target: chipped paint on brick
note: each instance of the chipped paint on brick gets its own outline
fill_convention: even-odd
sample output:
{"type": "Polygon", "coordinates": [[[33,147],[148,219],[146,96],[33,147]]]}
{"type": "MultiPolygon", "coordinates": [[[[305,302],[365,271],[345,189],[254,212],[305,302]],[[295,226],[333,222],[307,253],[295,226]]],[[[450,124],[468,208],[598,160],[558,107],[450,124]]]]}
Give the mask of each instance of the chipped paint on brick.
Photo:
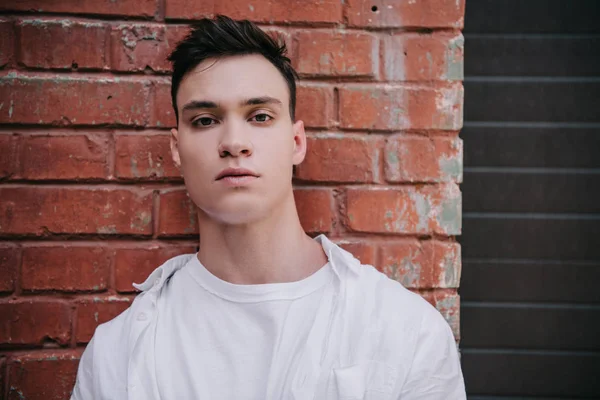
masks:
{"type": "Polygon", "coordinates": [[[104,206],[102,214],[103,218],[107,219],[112,218],[113,214],[113,213],[111,205],[107,203],[104,206]]]}
{"type": "Polygon", "coordinates": [[[456,130],[462,128],[462,89],[454,87],[455,88],[443,88],[436,94],[436,108],[437,112],[434,121],[435,127],[439,129],[452,130],[456,130]]]}
{"type": "Polygon", "coordinates": [[[410,122],[409,120],[407,111],[405,107],[408,103],[405,91],[400,91],[401,95],[392,97],[398,97],[391,100],[390,102],[391,106],[389,114],[388,126],[396,126],[401,127],[406,126],[410,126],[410,122]]]}
{"type": "Polygon", "coordinates": [[[406,202],[401,200],[396,202],[394,211],[387,210],[385,213],[384,222],[384,228],[389,232],[405,232],[407,229],[407,221],[410,219],[408,215],[408,207],[406,202]]]}
{"type": "Polygon", "coordinates": [[[135,218],[131,221],[130,226],[130,228],[135,229],[140,231],[144,231],[152,221],[152,217],[151,214],[145,211],[139,211],[135,213],[135,218]]]}
{"type": "Polygon", "coordinates": [[[426,52],[425,56],[426,56],[427,61],[428,65],[428,72],[427,76],[433,76],[434,72],[434,65],[433,58],[430,52],[426,52]]]}
{"type": "MultiPolygon", "coordinates": [[[[371,166],[373,173],[373,178],[374,182],[379,182],[381,178],[380,177],[380,154],[381,150],[380,149],[376,149],[372,161],[372,166],[371,166]]],[[[368,174],[365,170],[365,177],[368,177],[368,174]]]]}
{"type": "Polygon", "coordinates": [[[109,225],[107,226],[101,226],[96,229],[96,232],[99,234],[115,234],[117,233],[117,229],[115,225],[109,225]]]}
{"type": "Polygon", "coordinates": [[[442,155],[439,160],[439,167],[441,174],[443,180],[454,180],[458,182],[462,182],[463,176],[463,166],[461,158],[459,155],[442,155]]]}
{"type": "Polygon", "coordinates": [[[401,262],[401,273],[397,280],[402,283],[406,287],[418,287],[419,282],[423,268],[422,268],[421,264],[414,262],[414,256],[412,253],[410,258],[406,256],[401,262]]]}
{"type": "Polygon", "coordinates": [[[436,216],[436,220],[443,233],[451,235],[456,234],[460,234],[462,221],[462,199],[460,191],[456,185],[446,185],[444,190],[443,199],[437,214],[436,216]]]}
{"type": "Polygon", "coordinates": [[[141,176],[138,169],[137,161],[134,155],[130,159],[130,166],[132,174],[134,177],[138,178],[141,176]]]}
{"type": "Polygon", "coordinates": [[[329,53],[322,53],[319,58],[319,68],[322,70],[327,68],[330,67],[330,60],[331,54],[329,53]]]}
{"type": "Polygon", "coordinates": [[[446,70],[445,74],[447,79],[452,80],[464,80],[464,37],[460,35],[450,40],[446,50],[445,59],[446,70]]]}
{"type": "Polygon", "coordinates": [[[22,25],[29,25],[39,27],[47,27],[48,24],[52,22],[48,20],[34,19],[27,19],[29,20],[24,20],[19,23],[22,25]]]}
{"type": "Polygon", "coordinates": [[[430,215],[432,211],[431,202],[424,193],[414,192],[409,195],[413,201],[415,205],[418,219],[418,223],[416,229],[418,232],[425,233],[429,231],[429,223],[430,215]]]}
{"type": "Polygon", "coordinates": [[[384,57],[384,64],[386,69],[385,74],[386,72],[387,79],[401,81],[405,80],[406,72],[406,65],[407,59],[404,53],[405,52],[404,45],[404,41],[397,37],[389,36],[384,39],[385,50],[384,57]]]}
{"type": "Polygon", "coordinates": [[[152,176],[161,177],[165,176],[165,173],[164,166],[161,161],[162,161],[160,156],[155,165],[154,161],[150,152],[147,152],[147,158],[149,167],[146,172],[147,176],[152,176]]]}
{"type": "Polygon", "coordinates": [[[103,23],[98,22],[82,21],[75,21],[68,19],[23,19],[19,24],[24,26],[29,25],[33,26],[46,28],[50,25],[59,25],[64,28],[69,28],[75,25],[82,26],[88,28],[95,28],[102,27],[103,23]]]}
{"type": "Polygon", "coordinates": [[[406,147],[401,145],[401,142],[398,140],[389,139],[386,144],[386,161],[388,165],[386,172],[388,180],[395,181],[402,180],[407,178],[406,174],[402,167],[402,160],[407,157],[407,153],[408,151],[406,147]]]}
{"type": "Polygon", "coordinates": [[[448,321],[452,316],[456,315],[457,309],[456,311],[455,307],[457,303],[455,296],[444,296],[446,297],[436,299],[436,307],[440,313],[445,316],[448,321]]]}
{"type": "Polygon", "coordinates": [[[323,139],[344,139],[348,136],[346,134],[338,132],[319,132],[311,136],[313,137],[323,139]]]}
{"type": "Polygon", "coordinates": [[[420,263],[414,261],[415,255],[411,253],[411,255],[402,259],[399,264],[395,262],[385,268],[385,272],[388,277],[401,283],[403,286],[411,288],[418,287],[423,268],[420,263]]]}
{"type": "Polygon", "coordinates": [[[135,49],[137,42],[129,36],[132,36],[128,34],[131,32],[123,28],[122,33],[121,40],[124,46],[131,49],[135,49]]]}
{"type": "Polygon", "coordinates": [[[459,323],[459,303],[457,295],[451,295],[440,298],[436,298],[435,304],[437,309],[442,315],[446,320],[450,326],[456,338],[458,338],[460,330],[459,323]]]}
{"type": "Polygon", "coordinates": [[[397,153],[394,151],[390,150],[386,152],[387,158],[387,162],[393,165],[398,165],[399,163],[399,159],[397,153]]]}
{"type": "Polygon", "coordinates": [[[445,250],[443,258],[438,259],[438,266],[440,273],[439,280],[443,285],[444,288],[455,288],[459,287],[461,268],[461,256],[460,245],[444,245],[445,250]]]}
{"type": "Polygon", "coordinates": [[[161,70],[163,69],[162,63],[167,61],[161,59],[167,56],[162,53],[168,45],[164,26],[148,26],[141,24],[134,24],[130,25],[122,25],[116,28],[113,34],[113,39],[122,44],[121,51],[116,53],[115,57],[122,58],[117,55],[122,53],[126,58],[126,62],[129,66],[119,64],[119,68],[130,68],[133,66],[138,70],[148,67],[161,70]],[[151,60],[156,57],[160,58],[158,66],[151,60]]]}

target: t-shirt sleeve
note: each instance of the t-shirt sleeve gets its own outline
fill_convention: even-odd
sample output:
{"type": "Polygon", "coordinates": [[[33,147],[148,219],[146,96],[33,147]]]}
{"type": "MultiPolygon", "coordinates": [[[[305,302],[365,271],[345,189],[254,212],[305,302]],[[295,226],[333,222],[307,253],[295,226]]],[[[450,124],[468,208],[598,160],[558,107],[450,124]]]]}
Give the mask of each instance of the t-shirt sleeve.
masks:
{"type": "Polygon", "coordinates": [[[465,387],[457,347],[451,329],[445,320],[437,310],[431,308],[423,317],[417,341],[413,360],[406,379],[402,388],[399,399],[404,400],[462,400],[466,399],[465,387]]]}

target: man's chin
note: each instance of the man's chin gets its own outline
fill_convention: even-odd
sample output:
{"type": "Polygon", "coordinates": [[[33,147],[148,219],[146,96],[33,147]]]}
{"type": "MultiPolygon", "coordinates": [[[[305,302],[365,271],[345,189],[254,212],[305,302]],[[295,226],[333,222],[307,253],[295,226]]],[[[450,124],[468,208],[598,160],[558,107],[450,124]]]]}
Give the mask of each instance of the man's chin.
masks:
{"type": "Polygon", "coordinates": [[[268,216],[269,211],[264,202],[262,204],[255,201],[246,201],[244,202],[227,202],[207,213],[210,218],[221,223],[231,225],[247,225],[258,221],[268,216]]]}

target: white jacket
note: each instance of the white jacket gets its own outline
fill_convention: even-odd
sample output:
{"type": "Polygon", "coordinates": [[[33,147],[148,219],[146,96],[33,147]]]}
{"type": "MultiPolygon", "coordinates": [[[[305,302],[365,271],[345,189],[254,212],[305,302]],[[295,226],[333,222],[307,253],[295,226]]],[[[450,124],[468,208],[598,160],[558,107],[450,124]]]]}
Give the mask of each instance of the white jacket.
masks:
{"type": "MultiPolygon", "coordinates": [[[[317,322],[310,333],[302,355],[289,378],[269,383],[270,400],[340,399],[405,400],[457,400],[466,399],[463,379],[457,350],[451,330],[439,312],[419,296],[409,291],[370,266],[363,266],[356,258],[321,235],[315,239],[322,244],[336,277],[317,316],[317,322]]],[[[136,298],[131,307],[114,319],[99,326],[82,356],[71,400],[158,400],[154,348],[162,344],[156,343],[154,333],[157,317],[156,305],[166,281],[185,265],[193,253],[172,258],[154,271],[143,284],[133,286],[142,291],[136,298]]]]}

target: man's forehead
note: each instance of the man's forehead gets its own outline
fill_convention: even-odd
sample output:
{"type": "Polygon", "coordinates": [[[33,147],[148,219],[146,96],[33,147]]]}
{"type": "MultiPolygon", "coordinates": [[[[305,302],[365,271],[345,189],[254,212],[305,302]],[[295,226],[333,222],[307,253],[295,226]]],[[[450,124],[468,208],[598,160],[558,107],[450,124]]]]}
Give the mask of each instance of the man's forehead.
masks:
{"type": "Polygon", "coordinates": [[[250,98],[270,97],[278,100],[283,104],[287,104],[289,100],[289,93],[286,81],[277,68],[261,55],[247,55],[243,56],[234,56],[215,59],[214,58],[205,60],[186,74],[181,82],[178,93],[178,104],[182,105],[193,100],[200,99],[217,103],[240,103],[250,98]]]}

